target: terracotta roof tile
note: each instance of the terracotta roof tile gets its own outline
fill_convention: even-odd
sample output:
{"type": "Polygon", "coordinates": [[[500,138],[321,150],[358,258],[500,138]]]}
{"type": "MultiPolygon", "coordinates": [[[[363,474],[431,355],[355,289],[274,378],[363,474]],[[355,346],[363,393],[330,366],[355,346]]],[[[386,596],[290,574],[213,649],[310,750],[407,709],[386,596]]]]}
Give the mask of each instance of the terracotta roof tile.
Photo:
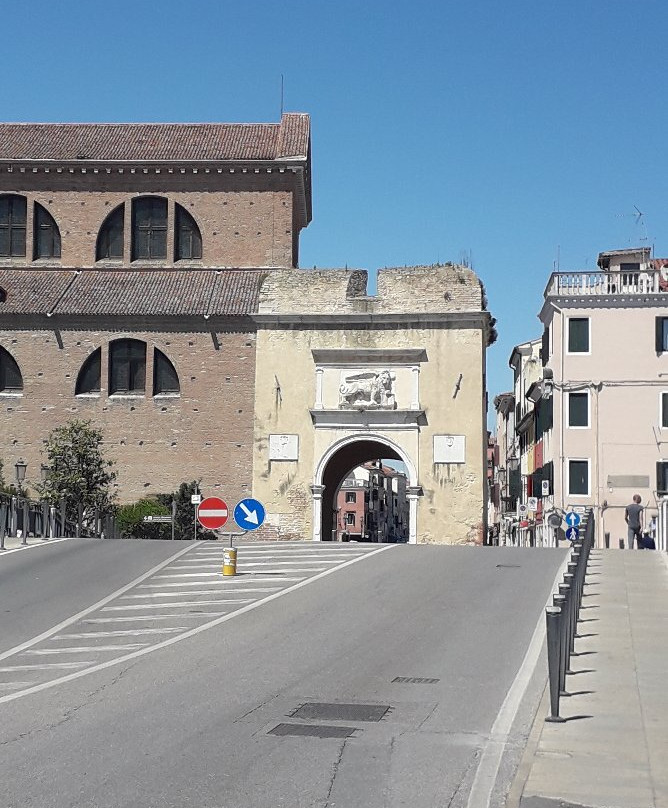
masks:
{"type": "Polygon", "coordinates": [[[0,303],[0,314],[47,314],[85,316],[245,316],[257,310],[259,288],[266,271],[256,270],[157,270],[141,269],[129,271],[103,270],[32,270],[0,269],[0,287],[4,292],[5,301],[0,303]]]}
{"type": "Polygon", "coordinates": [[[273,160],[288,157],[307,157],[310,125],[309,115],[299,113],[284,114],[280,123],[264,124],[183,123],[177,124],[154,123],[136,124],[10,123],[0,124],[0,160],[70,160],[85,159],[103,161],[273,160]]]}

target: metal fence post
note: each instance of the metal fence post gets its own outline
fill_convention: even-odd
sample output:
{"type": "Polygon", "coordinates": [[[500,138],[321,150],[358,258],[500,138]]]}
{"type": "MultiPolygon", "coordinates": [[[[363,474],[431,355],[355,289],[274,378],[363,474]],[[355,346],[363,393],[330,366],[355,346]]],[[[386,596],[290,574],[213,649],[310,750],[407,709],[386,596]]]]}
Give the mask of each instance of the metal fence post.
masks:
{"type": "Polygon", "coordinates": [[[5,550],[5,542],[7,522],[7,514],[8,510],[6,501],[4,499],[0,501],[0,550],[5,550]]]}
{"type": "Polygon", "coordinates": [[[558,606],[546,607],[546,620],[550,700],[550,714],[545,720],[549,722],[565,722],[559,715],[560,684],[559,680],[560,654],[560,626],[562,614],[558,606]]]}
{"type": "Polygon", "coordinates": [[[21,545],[26,545],[28,536],[29,528],[29,504],[27,499],[23,500],[22,514],[23,524],[23,528],[21,540],[21,545]]]}

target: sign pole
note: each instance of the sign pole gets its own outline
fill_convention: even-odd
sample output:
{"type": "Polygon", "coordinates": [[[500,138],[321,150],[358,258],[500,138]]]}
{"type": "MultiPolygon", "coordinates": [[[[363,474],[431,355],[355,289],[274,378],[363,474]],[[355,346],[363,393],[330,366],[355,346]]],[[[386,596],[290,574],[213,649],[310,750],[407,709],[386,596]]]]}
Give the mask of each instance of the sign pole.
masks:
{"type": "Polygon", "coordinates": [[[176,506],[176,500],[172,498],[171,509],[171,541],[175,540],[175,528],[176,506]]]}

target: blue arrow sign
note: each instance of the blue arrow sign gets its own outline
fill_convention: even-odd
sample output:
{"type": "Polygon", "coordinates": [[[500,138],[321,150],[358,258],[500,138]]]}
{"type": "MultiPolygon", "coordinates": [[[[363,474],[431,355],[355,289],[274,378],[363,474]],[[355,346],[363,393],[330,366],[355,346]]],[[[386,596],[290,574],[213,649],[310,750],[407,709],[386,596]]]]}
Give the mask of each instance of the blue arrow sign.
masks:
{"type": "Polygon", "coordinates": [[[573,542],[577,540],[579,536],[579,531],[577,527],[569,527],[565,533],[566,537],[569,541],[573,542]]]}
{"type": "Polygon", "coordinates": [[[580,524],[581,520],[581,516],[577,513],[573,511],[570,511],[565,514],[564,520],[568,526],[572,528],[576,528],[580,524]]]}
{"type": "Polygon", "coordinates": [[[247,498],[240,501],[234,508],[234,520],[241,529],[248,531],[257,529],[262,525],[265,519],[265,508],[258,500],[251,498],[247,498]]]}

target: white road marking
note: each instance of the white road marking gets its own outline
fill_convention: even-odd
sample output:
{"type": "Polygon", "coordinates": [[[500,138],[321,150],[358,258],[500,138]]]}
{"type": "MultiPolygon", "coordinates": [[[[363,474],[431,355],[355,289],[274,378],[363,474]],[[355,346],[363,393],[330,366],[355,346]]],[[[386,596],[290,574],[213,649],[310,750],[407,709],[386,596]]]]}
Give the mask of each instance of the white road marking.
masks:
{"type": "MultiPolygon", "coordinates": [[[[167,574],[158,576],[154,576],[154,580],[173,579],[179,578],[216,577],[221,577],[222,573],[219,571],[214,572],[204,573],[181,573],[167,574]]],[[[282,571],[283,570],[271,570],[272,573],[276,574],[280,574],[283,572],[293,573],[300,572],[305,572],[309,573],[326,569],[326,566],[321,566],[311,569],[290,569],[282,571]]],[[[256,571],[258,572],[252,571],[247,574],[269,574],[269,571],[256,571]]]]}
{"type": "Polygon", "coordinates": [[[7,667],[0,667],[0,672],[7,673],[22,670],[38,670],[61,669],[70,669],[79,668],[92,665],[95,661],[76,661],[78,662],[56,663],[45,663],[29,665],[19,665],[7,667]]]}
{"type": "Polygon", "coordinates": [[[189,546],[180,550],[165,561],[157,565],[150,570],[96,603],[65,620],[50,629],[31,639],[0,653],[0,660],[5,659],[50,637],[65,628],[77,622],[84,617],[110,602],[145,580],[190,550],[193,546],[189,546]]]}
{"type": "MultiPolygon", "coordinates": [[[[158,592],[153,592],[149,594],[127,595],[122,596],[120,599],[124,600],[135,599],[150,599],[160,597],[173,597],[179,594],[195,595],[206,594],[217,594],[221,592],[221,588],[217,589],[206,589],[191,591],[180,593],[174,591],[158,592]]],[[[235,589],[227,586],[224,591],[225,594],[242,593],[264,593],[276,591],[282,587],[269,587],[247,588],[235,589]]]]}
{"type": "Polygon", "coordinates": [[[211,620],[175,637],[171,637],[163,641],[147,647],[101,663],[95,664],[85,670],[79,670],[50,681],[41,683],[23,690],[0,697],[0,704],[9,702],[28,695],[46,690],[56,686],[108,668],[170,646],[208,630],[241,615],[245,614],[279,598],[287,595],[362,560],[384,551],[392,549],[398,545],[390,544],[361,556],[349,560],[340,565],[328,569],[318,574],[259,600],[254,601],[238,609],[211,620]]]}
{"type": "Polygon", "coordinates": [[[101,612],[139,610],[146,609],[175,608],[179,608],[203,605],[222,604],[231,604],[250,603],[254,599],[221,599],[217,600],[183,601],[172,603],[144,604],[136,604],[120,606],[111,606],[103,608],[101,612]]]}
{"type": "Polygon", "coordinates": [[[175,633],[182,631],[187,630],[188,626],[178,626],[174,627],[156,628],[133,629],[106,631],[98,631],[84,632],[73,634],[66,634],[58,635],[52,639],[56,640],[88,639],[103,638],[108,638],[118,636],[134,636],[140,633],[143,635],[175,633]]]}
{"type": "MultiPolygon", "coordinates": [[[[303,577],[278,577],[274,576],[264,579],[257,575],[244,580],[244,576],[238,575],[234,577],[234,585],[247,584],[254,584],[262,582],[297,582],[305,579],[303,577]]],[[[168,582],[157,584],[143,584],[136,588],[141,589],[163,588],[170,587],[176,588],[181,587],[201,586],[203,582],[197,581],[181,581],[183,582],[169,583],[168,582]]],[[[218,581],[206,581],[207,586],[218,582],[220,588],[230,586],[232,582],[229,578],[222,578],[218,581]]]]}
{"type": "MultiPolygon", "coordinates": [[[[526,653],[515,678],[508,691],[490,731],[489,738],[484,746],[469,795],[467,808],[488,808],[510,732],[519,708],[539,659],[545,635],[545,617],[542,608],[526,653]]],[[[557,573],[549,595],[547,605],[552,605],[552,593],[557,589],[569,558],[566,556],[557,573]]]]}
{"type": "Polygon", "coordinates": [[[22,652],[22,655],[46,655],[75,653],[103,651],[130,650],[145,647],[149,643],[135,643],[131,644],[107,645],[80,647],[67,647],[43,649],[32,649],[22,652]]]}
{"type": "Polygon", "coordinates": [[[35,548],[48,546],[57,543],[70,540],[69,538],[59,538],[57,539],[53,539],[45,540],[38,544],[32,544],[0,551],[0,558],[13,553],[35,548]]]}
{"type": "MultiPolygon", "coordinates": [[[[168,620],[194,618],[199,618],[203,616],[220,616],[228,614],[229,610],[213,612],[209,611],[205,612],[185,612],[180,614],[150,615],[139,615],[98,618],[81,621],[86,624],[100,624],[126,622],[132,622],[139,623],[148,621],[153,622],[157,620],[168,620]]],[[[137,630],[143,631],[142,628],[137,630]]]]}

